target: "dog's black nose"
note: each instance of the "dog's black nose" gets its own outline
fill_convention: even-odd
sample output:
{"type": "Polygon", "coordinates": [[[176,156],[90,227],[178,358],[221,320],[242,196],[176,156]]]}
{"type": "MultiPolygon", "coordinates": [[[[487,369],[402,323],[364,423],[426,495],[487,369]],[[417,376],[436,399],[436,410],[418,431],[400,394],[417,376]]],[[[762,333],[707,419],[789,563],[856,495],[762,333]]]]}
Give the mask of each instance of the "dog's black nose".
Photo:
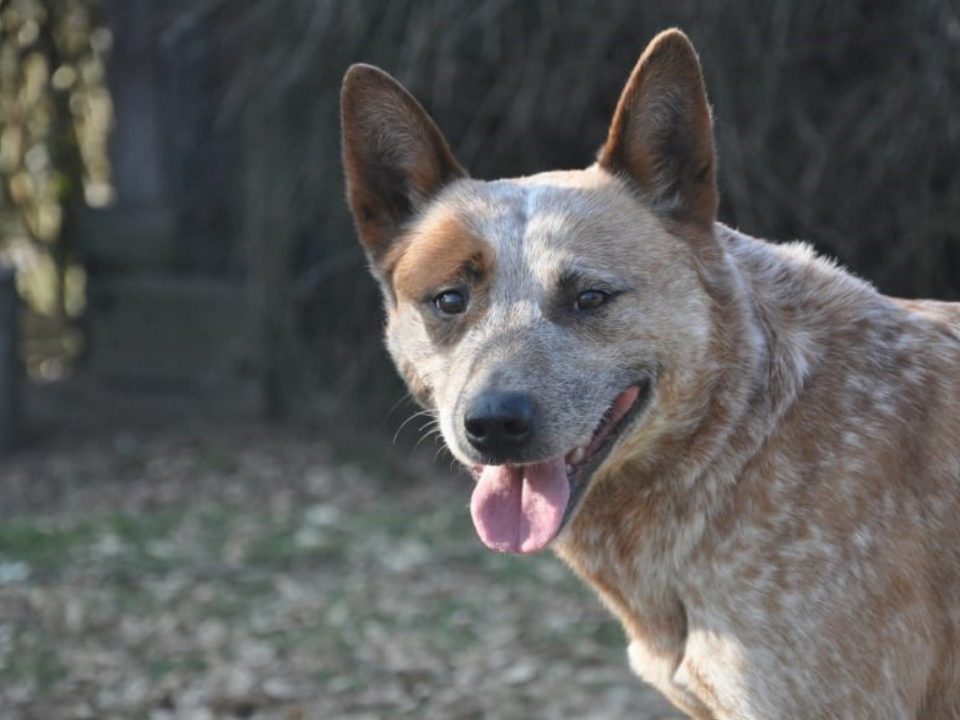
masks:
{"type": "Polygon", "coordinates": [[[473,447],[495,461],[505,462],[515,459],[520,451],[526,446],[532,437],[535,425],[535,408],[530,397],[521,393],[488,391],[478,396],[466,412],[464,421],[466,436],[473,447]]]}

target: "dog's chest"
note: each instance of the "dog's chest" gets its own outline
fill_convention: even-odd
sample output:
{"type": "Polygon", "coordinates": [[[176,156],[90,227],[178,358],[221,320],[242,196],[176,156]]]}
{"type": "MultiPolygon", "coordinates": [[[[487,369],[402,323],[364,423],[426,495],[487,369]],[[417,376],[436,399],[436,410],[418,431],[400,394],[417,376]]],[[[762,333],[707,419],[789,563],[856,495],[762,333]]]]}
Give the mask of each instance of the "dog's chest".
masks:
{"type": "Polygon", "coordinates": [[[737,699],[743,697],[745,690],[736,648],[721,637],[695,636],[687,639],[682,648],[670,658],[658,652],[641,639],[630,642],[627,651],[630,667],[641,678],[655,687],[677,705],[700,720],[721,720],[744,717],[737,699]]]}
{"type": "Polygon", "coordinates": [[[629,580],[602,571],[586,575],[584,579],[595,588],[603,601],[622,622],[629,641],[627,652],[630,667],[638,676],[656,688],[674,703],[695,718],[718,720],[729,716],[722,711],[729,704],[724,699],[742,695],[742,682],[735,644],[727,637],[691,630],[691,609],[696,617],[701,617],[705,608],[699,605],[691,607],[689,597],[682,599],[673,586],[663,583],[663,579],[642,574],[629,580]]]}
{"type": "Polygon", "coordinates": [[[725,694],[735,692],[737,678],[723,662],[715,662],[717,657],[731,654],[725,648],[711,647],[711,643],[698,642],[690,646],[687,610],[676,593],[665,588],[661,578],[645,577],[642,582],[631,573],[630,579],[609,571],[623,565],[587,566],[571,561],[571,566],[595,589],[603,602],[620,620],[629,639],[628,658],[632,670],[641,678],[656,688],[675,704],[696,718],[718,720],[722,717],[707,708],[714,707],[718,689],[725,694]],[[710,651],[720,650],[719,655],[710,651]]]}
{"type": "Polygon", "coordinates": [[[691,630],[689,626],[688,610],[673,593],[646,594],[640,590],[628,598],[603,579],[595,578],[592,583],[607,606],[620,617],[630,640],[627,651],[630,668],[642,679],[656,688],[675,704],[693,717],[702,720],[720,720],[746,717],[742,703],[745,691],[741,654],[734,636],[691,630]]]}

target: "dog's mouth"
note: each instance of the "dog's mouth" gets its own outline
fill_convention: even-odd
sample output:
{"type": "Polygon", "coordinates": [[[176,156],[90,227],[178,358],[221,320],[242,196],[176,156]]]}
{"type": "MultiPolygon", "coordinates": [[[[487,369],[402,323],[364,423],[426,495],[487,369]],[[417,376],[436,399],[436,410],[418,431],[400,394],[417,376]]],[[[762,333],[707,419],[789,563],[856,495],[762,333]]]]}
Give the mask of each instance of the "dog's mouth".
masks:
{"type": "Polygon", "coordinates": [[[608,456],[621,432],[645,407],[650,394],[650,381],[646,379],[627,388],[616,397],[599,422],[589,441],[559,456],[530,464],[476,465],[471,468],[477,480],[471,501],[471,513],[478,535],[488,547],[503,552],[530,553],[542,550],[558,535],[575,511],[587,488],[592,477],[608,456]]]}

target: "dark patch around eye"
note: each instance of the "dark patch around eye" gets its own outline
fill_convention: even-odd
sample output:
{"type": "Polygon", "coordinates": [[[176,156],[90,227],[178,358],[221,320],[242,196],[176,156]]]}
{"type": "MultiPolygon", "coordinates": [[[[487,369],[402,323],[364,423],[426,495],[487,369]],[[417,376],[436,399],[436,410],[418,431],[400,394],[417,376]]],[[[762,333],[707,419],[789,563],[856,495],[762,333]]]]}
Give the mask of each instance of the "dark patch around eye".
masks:
{"type": "Polygon", "coordinates": [[[547,307],[546,312],[551,321],[597,340],[606,340],[606,323],[603,319],[608,316],[608,306],[622,294],[630,292],[631,288],[623,282],[619,282],[605,273],[584,271],[573,267],[568,267],[559,275],[552,299],[547,307]]]}
{"type": "Polygon", "coordinates": [[[566,295],[574,295],[579,289],[583,287],[584,279],[580,273],[572,270],[566,270],[560,276],[558,282],[559,289],[566,295]]]}
{"type": "Polygon", "coordinates": [[[562,300],[561,305],[578,309],[582,298],[586,300],[585,305],[599,307],[628,289],[607,280],[601,279],[592,274],[588,274],[572,269],[568,269],[561,274],[558,281],[558,295],[562,300]]]}

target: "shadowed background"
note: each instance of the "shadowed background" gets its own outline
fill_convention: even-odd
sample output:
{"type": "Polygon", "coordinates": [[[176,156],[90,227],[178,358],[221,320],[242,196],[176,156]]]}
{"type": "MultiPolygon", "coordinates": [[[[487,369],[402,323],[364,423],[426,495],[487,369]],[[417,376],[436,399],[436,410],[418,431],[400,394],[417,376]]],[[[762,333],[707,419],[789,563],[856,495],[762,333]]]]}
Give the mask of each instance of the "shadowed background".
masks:
{"type": "Polygon", "coordinates": [[[469,485],[461,478],[418,496],[448,465],[408,450],[419,434],[413,421],[392,448],[392,436],[413,411],[381,345],[381,299],[366,271],[344,200],[339,153],[339,80],[352,62],[377,63],[405,84],[437,120],[458,157],[476,178],[492,178],[589,165],[603,138],[619,92],[646,41],[667,26],[684,28],[700,52],[716,122],[722,221],[763,238],[807,240],[889,294],[960,299],[960,9],[953,0],[876,0],[743,2],[515,0],[6,0],[0,7],[0,262],[15,269],[20,313],[0,272],[0,445],[16,450],[0,457],[0,598],[13,622],[0,621],[0,676],[23,692],[0,694],[0,706],[44,715],[75,701],[82,714],[178,711],[185,693],[214,714],[306,711],[340,717],[435,714],[440,717],[618,717],[647,697],[617,694],[627,675],[595,675],[592,706],[561,690],[586,671],[575,652],[569,675],[542,673],[534,658],[570,651],[572,626],[579,653],[623,665],[620,632],[552,563],[535,567],[560,604],[547,611],[542,590],[498,597],[501,604],[451,605],[459,588],[530,579],[531,569],[498,559],[476,561],[463,508],[469,485]],[[64,637],[97,631],[97,603],[122,607],[133,596],[134,615],[177,607],[178,592],[190,595],[165,630],[155,624],[102,642],[127,654],[105,660],[117,682],[78,677],[64,637]],[[245,621],[284,594],[290,616],[316,615],[315,637],[287,617],[263,637],[245,621]],[[446,604],[421,616],[427,566],[446,604]],[[297,665],[285,642],[311,637],[315,654],[297,665]],[[491,665],[481,673],[456,661],[466,645],[491,665]],[[512,616],[494,641],[467,631],[512,616]],[[143,667],[135,693],[120,668],[143,667]],[[495,701],[474,700],[485,677],[495,701]],[[18,665],[4,654],[8,645],[29,658],[18,665]],[[240,593],[253,603],[236,608],[226,599],[240,593]],[[358,687],[378,687],[367,701],[358,687]]]}
{"type": "Polygon", "coordinates": [[[478,178],[493,178],[589,164],[601,141],[622,84],[646,41],[660,29],[677,24],[689,33],[702,57],[716,120],[723,221],[764,238],[807,239],[889,294],[960,298],[960,19],[949,0],[737,3],[607,1],[596,7],[574,2],[315,1],[183,2],[53,0],[8,5],[4,53],[20,55],[19,69],[7,58],[7,94],[29,75],[29,53],[44,55],[50,80],[32,79],[35,94],[48,97],[44,131],[14,142],[27,100],[7,99],[4,121],[5,228],[0,245],[24,267],[20,286],[31,302],[25,347],[30,375],[50,381],[77,370],[114,389],[196,394],[262,416],[379,419],[402,393],[381,349],[379,297],[367,276],[345,207],[338,147],[338,89],[344,68],[359,59],[380,65],[404,82],[437,119],[462,163],[478,178]],[[35,223],[23,222],[31,202],[45,208],[35,223]]]}

